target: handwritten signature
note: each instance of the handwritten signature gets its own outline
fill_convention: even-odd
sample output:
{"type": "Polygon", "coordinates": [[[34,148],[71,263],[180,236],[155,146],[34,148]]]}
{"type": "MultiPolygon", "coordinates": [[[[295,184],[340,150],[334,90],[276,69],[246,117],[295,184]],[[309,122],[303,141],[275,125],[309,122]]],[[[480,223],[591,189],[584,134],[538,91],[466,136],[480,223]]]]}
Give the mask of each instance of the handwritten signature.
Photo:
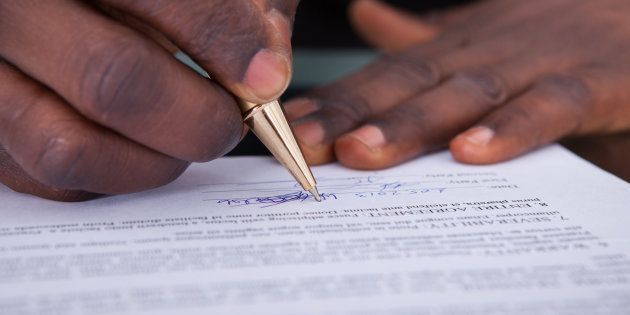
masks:
{"type": "MultiPolygon", "coordinates": [[[[447,189],[443,187],[420,188],[412,187],[405,187],[404,183],[387,183],[376,186],[369,190],[358,190],[352,189],[358,187],[348,187],[349,189],[339,189],[334,193],[322,193],[321,196],[322,201],[329,200],[337,200],[339,195],[351,195],[362,198],[369,197],[397,196],[404,195],[410,195],[432,193],[442,193],[447,189]]],[[[268,196],[260,196],[233,198],[216,199],[217,204],[225,204],[230,206],[263,205],[262,207],[268,207],[295,201],[303,202],[307,200],[314,200],[313,196],[306,192],[302,191],[295,191],[293,192],[268,196]]]]}
{"type": "MultiPolygon", "coordinates": [[[[297,191],[289,193],[278,195],[263,197],[250,197],[244,198],[222,199],[218,200],[217,203],[222,204],[226,204],[232,206],[238,206],[256,204],[263,204],[267,207],[281,204],[293,201],[298,201],[302,202],[309,199],[313,199],[314,200],[313,196],[308,193],[301,191],[297,191]]],[[[337,194],[322,193],[320,196],[323,202],[325,200],[337,199],[337,194]]]]}
{"type": "MultiPolygon", "coordinates": [[[[408,176],[400,175],[395,177],[377,176],[365,176],[318,178],[320,189],[330,193],[321,193],[322,200],[334,200],[348,198],[393,198],[429,194],[441,194],[452,189],[468,189],[481,187],[470,185],[453,185],[446,183],[442,180],[418,180],[416,176],[408,176]]],[[[223,194],[217,198],[209,198],[204,200],[234,207],[250,205],[256,205],[262,208],[274,206],[291,202],[298,202],[313,201],[314,199],[308,192],[302,191],[298,184],[293,181],[284,180],[279,181],[230,184],[232,186],[224,190],[209,190],[204,192],[211,194],[223,194]]]]}

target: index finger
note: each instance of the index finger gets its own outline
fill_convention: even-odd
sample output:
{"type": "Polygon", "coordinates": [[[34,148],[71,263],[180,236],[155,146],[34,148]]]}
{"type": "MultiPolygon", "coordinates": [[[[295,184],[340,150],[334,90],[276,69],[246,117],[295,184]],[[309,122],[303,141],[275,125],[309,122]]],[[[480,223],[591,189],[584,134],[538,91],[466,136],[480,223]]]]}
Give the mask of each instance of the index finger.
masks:
{"type": "Polygon", "coordinates": [[[291,73],[291,45],[290,40],[293,18],[299,0],[245,0],[215,1],[201,0],[176,1],[113,0],[101,0],[101,2],[134,15],[161,32],[188,54],[225,87],[237,96],[254,103],[263,103],[279,97],[289,84],[291,73]]]}
{"type": "Polygon", "coordinates": [[[141,144],[176,158],[188,161],[206,161],[221,155],[239,141],[242,130],[242,119],[233,97],[217,85],[197,75],[178,62],[160,46],[130,29],[104,17],[82,3],[73,1],[45,1],[33,3],[21,0],[10,5],[0,1],[0,54],[18,68],[52,89],[86,117],[141,144]]]}

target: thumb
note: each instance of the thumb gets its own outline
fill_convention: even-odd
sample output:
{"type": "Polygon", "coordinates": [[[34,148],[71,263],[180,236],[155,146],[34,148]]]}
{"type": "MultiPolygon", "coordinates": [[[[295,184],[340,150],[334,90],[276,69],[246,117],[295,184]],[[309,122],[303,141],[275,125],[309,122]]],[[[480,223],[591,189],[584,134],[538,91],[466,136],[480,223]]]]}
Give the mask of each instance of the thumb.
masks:
{"type": "Polygon", "coordinates": [[[288,86],[292,72],[291,30],[294,16],[299,0],[261,0],[215,1],[200,0],[190,1],[102,0],[98,0],[103,4],[135,18],[162,34],[169,41],[184,51],[225,88],[233,94],[251,103],[263,103],[277,98],[288,86]]]}
{"type": "Polygon", "coordinates": [[[351,5],[349,11],[350,20],[357,31],[364,39],[373,45],[384,50],[391,51],[401,50],[412,45],[429,41],[439,34],[439,28],[435,25],[425,22],[418,17],[410,13],[398,9],[377,0],[354,0],[351,5]]]}

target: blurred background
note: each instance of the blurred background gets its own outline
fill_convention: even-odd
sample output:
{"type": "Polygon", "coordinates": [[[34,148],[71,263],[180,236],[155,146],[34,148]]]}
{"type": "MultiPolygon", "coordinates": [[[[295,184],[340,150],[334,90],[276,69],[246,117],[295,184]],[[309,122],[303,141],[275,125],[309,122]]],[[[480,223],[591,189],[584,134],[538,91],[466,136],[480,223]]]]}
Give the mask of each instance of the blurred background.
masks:
{"type": "MultiPolygon", "coordinates": [[[[302,0],[297,12],[293,36],[294,54],[294,75],[291,85],[283,97],[285,100],[299,95],[313,88],[330,82],[362,67],[378,55],[378,51],[372,49],[356,35],[347,18],[347,9],[351,0],[302,0]]],[[[587,160],[627,181],[630,181],[630,133],[588,136],[563,140],[561,144],[587,160]]],[[[437,10],[473,2],[473,0],[383,0],[386,2],[418,14],[427,14],[437,10]]],[[[270,154],[251,132],[229,155],[265,155],[270,154]]]]}
{"type": "MultiPolygon", "coordinates": [[[[347,13],[351,0],[302,0],[296,14],[293,37],[294,57],[294,73],[291,85],[283,96],[285,100],[299,95],[313,88],[335,80],[364,66],[377,56],[378,52],[372,49],[356,35],[348,20],[347,13]]],[[[421,14],[444,8],[469,2],[469,0],[390,0],[385,2],[407,10],[421,14]]],[[[270,154],[262,144],[251,133],[228,155],[265,155],[270,154]]]]}

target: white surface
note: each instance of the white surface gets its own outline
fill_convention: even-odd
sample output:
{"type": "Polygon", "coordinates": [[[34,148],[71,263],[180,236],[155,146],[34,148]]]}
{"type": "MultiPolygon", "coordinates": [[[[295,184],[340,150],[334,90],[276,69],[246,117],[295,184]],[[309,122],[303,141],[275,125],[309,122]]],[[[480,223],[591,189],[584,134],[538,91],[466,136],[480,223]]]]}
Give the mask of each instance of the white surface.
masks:
{"type": "Polygon", "coordinates": [[[76,204],[66,204],[46,201],[0,189],[0,314],[501,314],[630,314],[630,185],[598,169],[556,145],[511,162],[489,166],[470,166],[454,163],[448,153],[438,153],[388,170],[362,173],[333,165],[313,168],[325,200],[319,204],[300,191],[284,169],[268,158],[226,158],[202,165],[194,165],[174,184],[149,192],[76,204]]]}

